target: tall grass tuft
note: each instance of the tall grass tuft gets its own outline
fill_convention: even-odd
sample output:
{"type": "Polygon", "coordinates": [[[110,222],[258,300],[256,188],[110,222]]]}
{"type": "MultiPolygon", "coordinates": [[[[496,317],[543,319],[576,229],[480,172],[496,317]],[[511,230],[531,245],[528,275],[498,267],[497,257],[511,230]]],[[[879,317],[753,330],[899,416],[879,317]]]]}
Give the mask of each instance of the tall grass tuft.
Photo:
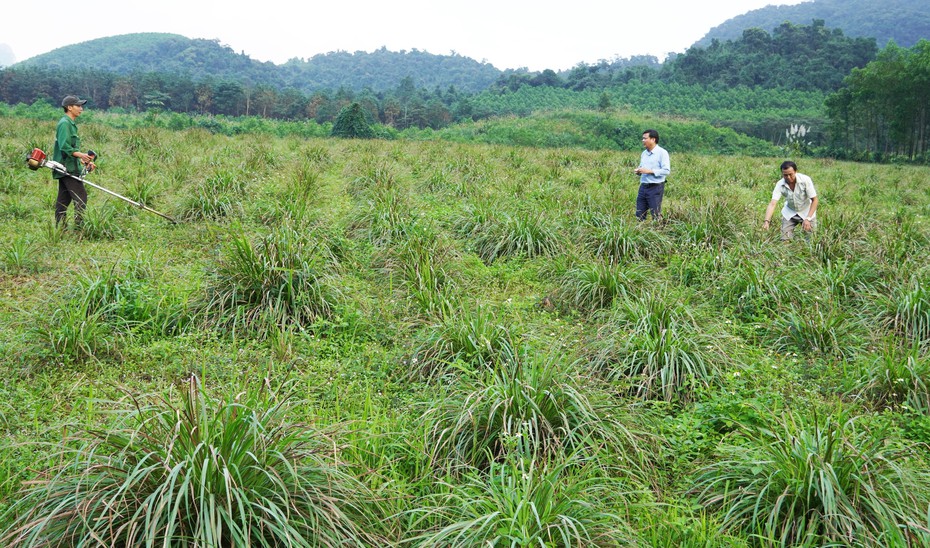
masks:
{"type": "Polygon", "coordinates": [[[716,199],[698,207],[687,209],[677,217],[670,212],[669,219],[673,239],[677,239],[679,245],[718,248],[724,247],[730,244],[738,237],[744,234],[745,230],[741,220],[737,217],[724,200],[716,199]]]}
{"type": "Polygon", "coordinates": [[[624,517],[615,510],[628,505],[629,491],[617,477],[606,472],[599,461],[574,453],[559,459],[546,460],[529,450],[516,452],[500,462],[492,462],[488,471],[472,470],[461,483],[445,486],[449,493],[441,498],[440,506],[432,512],[441,514],[440,526],[411,540],[412,545],[461,547],[482,546],[622,546],[630,544],[631,536],[624,517]]]}
{"type": "Polygon", "coordinates": [[[40,247],[25,236],[21,235],[14,238],[2,251],[2,271],[13,274],[21,274],[35,272],[38,267],[38,262],[37,257],[40,247]]]}
{"type": "Polygon", "coordinates": [[[485,263],[490,264],[501,257],[520,256],[531,258],[542,256],[552,256],[564,248],[564,242],[557,225],[542,213],[520,212],[514,215],[505,215],[502,220],[491,219],[472,237],[472,243],[477,254],[485,263]]]}
{"type": "Polygon", "coordinates": [[[834,297],[844,301],[848,301],[865,295],[882,276],[882,270],[874,263],[865,259],[857,259],[855,260],[839,260],[835,261],[829,260],[824,263],[822,271],[823,278],[834,297]]]}
{"type": "Polygon", "coordinates": [[[488,200],[478,200],[465,206],[462,211],[453,222],[453,226],[458,234],[463,237],[470,238],[476,237],[487,231],[489,226],[498,222],[500,215],[488,200]]]}
{"type": "Polygon", "coordinates": [[[737,267],[723,271],[722,290],[716,293],[716,297],[726,306],[731,307],[737,317],[745,321],[760,321],[770,316],[773,310],[777,310],[782,301],[791,296],[796,284],[789,278],[777,276],[771,267],[759,261],[749,260],[741,260],[737,267]]]}
{"type": "Polygon", "coordinates": [[[182,207],[182,217],[191,220],[200,220],[204,219],[215,220],[221,219],[232,215],[240,205],[239,197],[244,196],[245,184],[240,176],[234,171],[223,168],[215,168],[213,173],[197,185],[182,207]]]}
{"type": "Polygon", "coordinates": [[[695,508],[693,513],[684,507],[662,504],[648,509],[651,511],[638,514],[639,519],[633,525],[637,533],[637,546],[680,548],[748,548],[752,545],[745,539],[735,534],[728,534],[721,531],[717,516],[700,508],[695,508]]]}
{"type": "Polygon", "coordinates": [[[632,224],[620,216],[595,213],[585,217],[581,227],[582,234],[581,238],[585,246],[598,257],[613,263],[622,263],[650,257],[665,255],[671,246],[669,240],[662,233],[640,223],[632,224]]]}
{"type": "Polygon", "coordinates": [[[125,190],[125,196],[135,201],[150,207],[154,205],[156,197],[161,193],[161,189],[159,183],[150,176],[143,176],[134,179],[129,182],[125,190]]]}
{"type": "Polygon", "coordinates": [[[447,367],[455,362],[462,362],[473,366],[497,363],[512,356],[514,351],[512,335],[509,329],[500,322],[494,312],[486,307],[480,305],[473,309],[447,304],[442,309],[453,311],[445,314],[434,323],[428,326],[422,331],[418,345],[411,358],[411,373],[427,378],[444,373],[447,367]]]}
{"type": "Polygon", "coordinates": [[[207,281],[206,294],[198,307],[208,323],[235,331],[240,329],[265,331],[268,327],[301,327],[332,315],[339,293],[330,281],[338,264],[325,245],[289,227],[281,227],[253,243],[244,233],[235,237],[228,248],[220,265],[207,281]]]}
{"type": "Polygon", "coordinates": [[[610,306],[615,298],[628,294],[629,289],[636,287],[643,277],[640,271],[608,263],[584,263],[573,266],[560,276],[557,301],[577,310],[587,313],[610,306]]]}
{"type": "Polygon", "coordinates": [[[399,190],[393,182],[379,181],[375,182],[363,202],[359,202],[350,221],[350,230],[353,234],[366,239],[375,246],[382,247],[390,245],[395,242],[404,240],[407,236],[416,219],[406,195],[399,190]]]}
{"type": "Polygon", "coordinates": [[[755,536],[761,545],[798,546],[899,546],[921,545],[917,535],[925,535],[927,509],[930,504],[930,478],[920,454],[912,448],[887,442],[885,430],[867,426],[841,412],[834,415],[808,418],[792,412],[766,428],[747,430],[723,450],[723,458],[703,469],[694,488],[702,504],[724,512],[724,530],[737,530],[755,536]]]}
{"type": "Polygon", "coordinates": [[[246,172],[254,175],[257,174],[261,175],[273,170],[278,166],[279,162],[278,157],[275,152],[267,143],[260,143],[249,146],[245,154],[245,158],[243,167],[246,172]]]}
{"type": "Polygon", "coordinates": [[[124,330],[130,330],[134,327],[147,321],[152,317],[155,302],[141,279],[144,273],[134,272],[132,266],[125,268],[120,264],[115,264],[109,268],[101,268],[98,264],[83,270],[75,277],[75,283],[72,289],[72,298],[84,302],[89,313],[100,314],[109,323],[124,330]]]}
{"type": "Polygon", "coordinates": [[[451,252],[442,246],[433,231],[418,225],[412,227],[408,238],[399,242],[390,251],[393,263],[392,268],[398,271],[409,296],[415,303],[418,310],[428,316],[439,318],[452,313],[450,306],[450,297],[456,285],[454,279],[447,273],[445,265],[451,252]]]}
{"type": "Polygon", "coordinates": [[[287,419],[292,401],[264,389],[250,390],[226,401],[212,400],[193,377],[178,408],[164,400],[122,411],[122,423],[108,429],[96,431],[58,446],[54,467],[27,486],[6,514],[15,518],[3,535],[4,546],[70,546],[93,545],[120,546],[365,546],[377,541],[367,536],[359,520],[369,508],[363,485],[334,466],[331,439],[287,419]]]}
{"type": "Polygon", "coordinates": [[[107,321],[108,307],[95,309],[88,301],[80,299],[71,299],[60,307],[53,309],[50,315],[45,311],[37,315],[30,330],[30,337],[38,346],[37,355],[49,353],[56,359],[67,361],[82,362],[110,355],[118,349],[119,333],[107,321]]]}
{"type": "Polygon", "coordinates": [[[17,220],[22,220],[29,219],[35,214],[35,208],[18,194],[14,194],[6,197],[0,196],[0,219],[17,220]]]}
{"type": "Polygon", "coordinates": [[[124,133],[122,141],[123,149],[129,154],[134,154],[141,153],[147,150],[151,150],[159,146],[159,134],[141,127],[139,128],[131,128],[124,133]]]}
{"type": "Polygon", "coordinates": [[[81,233],[82,237],[92,240],[113,240],[122,236],[126,232],[121,224],[117,222],[116,215],[116,209],[111,203],[104,203],[95,207],[88,207],[85,211],[83,217],[83,223],[81,227],[81,233]]]}
{"type": "Polygon", "coordinates": [[[919,221],[912,213],[899,209],[895,214],[890,229],[882,233],[883,241],[879,248],[883,262],[889,264],[901,264],[925,254],[925,250],[930,246],[930,239],[919,225],[919,221]]]}
{"type": "Polygon", "coordinates": [[[295,168],[295,172],[293,177],[289,179],[289,184],[291,193],[294,197],[294,201],[306,202],[317,199],[321,184],[321,174],[318,168],[312,164],[300,163],[295,168]]]}
{"type": "Polygon", "coordinates": [[[626,447],[625,455],[636,455],[640,452],[634,435],[617,418],[617,409],[602,392],[584,385],[552,357],[514,356],[495,367],[479,372],[456,387],[451,394],[431,404],[422,417],[428,426],[427,445],[437,463],[451,462],[485,469],[490,462],[502,460],[512,448],[508,445],[515,439],[523,440],[542,457],[546,458],[572,451],[588,451],[593,455],[597,449],[588,445],[606,443],[615,448],[626,447]]]}
{"type": "Polygon", "coordinates": [[[865,398],[876,406],[930,417],[930,358],[922,354],[920,346],[913,346],[904,348],[891,344],[882,349],[880,353],[865,361],[853,392],[865,398]]]}
{"type": "Polygon", "coordinates": [[[616,381],[636,396],[648,399],[659,399],[671,402],[692,400],[698,390],[709,387],[717,382],[726,359],[719,346],[719,337],[699,330],[690,314],[674,294],[660,296],[657,291],[639,296],[622,296],[602,325],[595,340],[591,342],[592,364],[605,372],[609,379],[616,381]]]}
{"type": "Polygon", "coordinates": [[[930,288],[923,279],[915,279],[909,284],[896,288],[892,293],[890,302],[886,302],[886,322],[894,331],[910,340],[921,344],[930,342],[930,288]]]}
{"type": "Polygon", "coordinates": [[[864,331],[860,321],[846,309],[827,303],[819,304],[804,307],[792,306],[781,310],[773,324],[773,347],[783,352],[797,351],[810,355],[818,355],[839,358],[847,358],[853,355],[862,347],[864,331]]]}

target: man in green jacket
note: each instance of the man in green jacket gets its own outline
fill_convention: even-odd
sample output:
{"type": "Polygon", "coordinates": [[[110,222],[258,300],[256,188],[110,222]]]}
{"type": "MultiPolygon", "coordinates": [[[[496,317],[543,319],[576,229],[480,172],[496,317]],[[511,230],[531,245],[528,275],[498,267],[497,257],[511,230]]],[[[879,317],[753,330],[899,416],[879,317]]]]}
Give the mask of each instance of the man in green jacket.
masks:
{"type": "Polygon", "coordinates": [[[53,160],[65,165],[68,175],[53,170],[53,179],[58,180],[58,194],[55,207],[55,215],[56,225],[62,227],[66,226],[66,214],[68,206],[73,202],[75,207],[75,226],[81,228],[83,212],[87,202],[87,193],[83,182],[74,177],[80,177],[85,167],[88,171],[92,171],[95,167],[91,156],[81,151],[80,139],[77,130],[76,119],[83,111],[86,100],[81,100],[77,96],[69,95],[62,100],[62,107],[65,113],[56,126],[56,136],[53,153],[53,160]]]}

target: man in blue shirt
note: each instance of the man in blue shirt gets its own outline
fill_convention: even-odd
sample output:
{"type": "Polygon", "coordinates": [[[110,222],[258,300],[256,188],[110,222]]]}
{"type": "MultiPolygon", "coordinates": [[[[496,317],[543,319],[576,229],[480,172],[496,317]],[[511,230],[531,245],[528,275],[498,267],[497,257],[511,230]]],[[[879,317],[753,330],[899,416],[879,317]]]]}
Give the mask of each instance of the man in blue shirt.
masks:
{"type": "Polygon", "coordinates": [[[637,201],[636,215],[642,221],[646,219],[647,211],[651,211],[654,220],[658,220],[660,215],[666,177],[670,172],[670,160],[668,152],[658,145],[659,135],[655,129],[650,129],[643,132],[642,141],[645,149],[642,153],[640,164],[635,170],[636,174],[640,175],[640,186],[637,201]]]}

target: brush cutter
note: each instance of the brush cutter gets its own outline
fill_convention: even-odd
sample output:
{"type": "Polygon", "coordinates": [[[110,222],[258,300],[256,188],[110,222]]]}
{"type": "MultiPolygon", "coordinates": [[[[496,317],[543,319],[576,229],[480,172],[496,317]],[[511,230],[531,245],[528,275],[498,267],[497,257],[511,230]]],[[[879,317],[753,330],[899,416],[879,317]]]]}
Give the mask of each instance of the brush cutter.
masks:
{"type": "MultiPolygon", "coordinates": [[[[65,167],[60,163],[48,159],[45,153],[40,149],[34,148],[32,152],[27,159],[27,164],[29,168],[35,171],[42,167],[46,167],[52,170],[72,177],[92,187],[124,201],[138,208],[149,212],[159,216],[177,225],[178,221],[169,216],[103,187],[93,183],[87,180],[82,176],[86,174],[86,167],[82,172],[81,176],[68,173],[65,167]]],[[[87,152],[96,159],[96,154],[91,151],[87,152]]]]}

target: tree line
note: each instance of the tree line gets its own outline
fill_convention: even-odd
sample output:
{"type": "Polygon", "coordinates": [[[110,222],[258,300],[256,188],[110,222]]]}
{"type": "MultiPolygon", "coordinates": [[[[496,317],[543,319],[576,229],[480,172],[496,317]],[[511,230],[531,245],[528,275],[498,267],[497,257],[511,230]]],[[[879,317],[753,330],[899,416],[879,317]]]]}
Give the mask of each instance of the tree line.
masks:
{"type": "Polygon", "coordinates": [[[601,89],[636,81],[653,81],[691,85],[701,85],[721,89],[743,86],[753,88],[832,91],[838,89],[852,69],[863,67],[876,57],[878,49],[874,39],[848,37],[839,29],[828,29],[822,20],[814,20],[811,25],[797,25],[787,22],[775,27],[771,33],[759,28],[746,29],[738,40],[714,41],[707,47],[691,47],[683,54],[671,56],[664,64],[649,56],[609,61],[603,60],[593,64],[580,64],[561,75],[545,71],[539,74],[503,74],[496,84],[496,88],[514,90],[524,85],[537,86],[546,85],[578,90],[594,88],[601,89]]]}
{"type": "Polygon", "coordinates": [[[0,100],[9,104],[44,102],[55,105],[63,95],[74,93],[90,99],[92,108],[210,115],[249,116],[285,120],[312,120],[320,124],[333,123],[342,109],[356,103],[370,121],[395,129],[441,129],[454,123],[507,115],[526,115],[542,110],[566,108],[606,109],[614,106],[693,117],[777,143],[789,123],[814,126],[804,150],[841,157],[881,161],[893,157],[926,162],[930,57],[926,40],[907,50],[891,44],[879,53],[873,40],[845,37],[841,31],[827,29],[820,20],[806,27],[783,23],[770,34],[759,29],[747,29],[739,40],[715,42],[706,48],[694,48],[663,63],[649,56],[581,64],[564,73],[507,71],[485,90],[475,94],[453,86],[418,87],[410,75],[401,78],[395,87],[385,90],[325,89],[307,93],[295,88],[208,77],[196,79],[184,73],[135,72],[123,75],[91,68],[64,71],[53,67],[24,66],[0,70],[0,100]]]}
{"type": "Polygon", "coordinates": [[[411,76],[403,78],[395,88],[384,92],[375,92],[368,88],[358,91],[345,88],[322,90],[307,94],[292,87],[280,89],[267,84],[247,85],[236,81],[207,78],[196,82],[187,75],[156,73],[138,73],[120,75],[94,69],[64,70],[35,67],[15,68],[0,70],[0,100],[9,104],[30,104],[39,101],[56,105],[65,94],[76,94],[89,99],[91,108],[106,110],[173,112],[208,115],[251,116],[285,120],[313,120],[319,123],[333,122],[342,108],[357,101],[368,113],[373,121],[399,129],[412,127],[436,129],[468,116],[466,94],[452,86],[430,90],[416,87],[411,76]]]}
{"type": "Polygon", "coordinates": [[[862,160],[882,161],[892,158],[901,158],[930,164],[930,58],[930,41],[922,40],[909,50],[891,44],[880,53],[877,59],[863,68],[854,70],[846,79],[844,87],[827,98],[826,107],[833,124],[831,150],[837,156],[862,160]]]}
{"type": "MultiPolygon", "coordinates": [[[[526,71],[506,71],[482,91],[475,94],[454,85],[427,88],[414,83],[424,79],[422,71],[399,78],[395,86],[380,91],[368,86],[359,90],[344,86],[306,92],[294,86],[282,86],[266,81],[235,80],[207,75],[198,79],[187,72],[133,71],[125,75],[92,67],[62,69],[56,66],[18,66],[0,70],[0,100],[13,104],[44,100],[53,104],[64,94],[76,93],[90,99],[95,109],[159,110],[214,115],[252,115],[280,119],[311,119],[321,123],[332,122],[343,107],[357,101],[375,121],[401,130],[408,127],[439,128],[454,122],[510,114],[524,114],[540,107],[529,103],[515,109],[493,110],[477,108],[494,102],[482,97],[515,93],[525,87],[573,90],[606,90],[633,83],[657,83],[705,86],[714,89],[731,89],[735,87],[833,91],[852,68],[862,67],[875,56],[874,42],[845,38],[840,30],[827,31],[819,21],[810,26],[780,25],[772,35],[758,29],[747,30],[741,39],[713,45],[707,49],[693,48],[661,65],[655,57],[641,56],[579,65],[561,74],[548,69],[537,73],[526,71]]],[[[330,61],[346,64],[352,55],[329,55],[330,61]]],[[[194,55],[187,49],[176,53],[182,57],[194,55]]],[[[173,39],[169,44],[175,49],[182,47],[173,39]]],[[[296,61],[283,65],[294,69],[296,61]]],[[[216,46],[207,50],[216,54],[216,46]]]]}

